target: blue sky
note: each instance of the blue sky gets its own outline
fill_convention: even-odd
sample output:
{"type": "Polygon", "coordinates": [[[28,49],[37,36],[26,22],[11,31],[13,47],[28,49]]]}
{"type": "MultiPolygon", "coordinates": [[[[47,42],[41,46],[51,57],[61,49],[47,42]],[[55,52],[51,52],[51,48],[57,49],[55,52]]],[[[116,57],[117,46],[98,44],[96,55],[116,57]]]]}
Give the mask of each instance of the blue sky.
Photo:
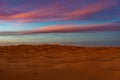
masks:
{"type": "Polygon", "coordinates": [[[119,35],[120,33],[120,1],[118,0],[0,0],[0,42],[1,44],[6,43],[10,43],[14,44],[15,43],[22,44],[31,43],[35,44],[44,43],[69,43],[76,45],[78,44],[84,46],[90,46],[94,45],[99,46],[120,46],[119,40],[120,41],[119,35]]]}

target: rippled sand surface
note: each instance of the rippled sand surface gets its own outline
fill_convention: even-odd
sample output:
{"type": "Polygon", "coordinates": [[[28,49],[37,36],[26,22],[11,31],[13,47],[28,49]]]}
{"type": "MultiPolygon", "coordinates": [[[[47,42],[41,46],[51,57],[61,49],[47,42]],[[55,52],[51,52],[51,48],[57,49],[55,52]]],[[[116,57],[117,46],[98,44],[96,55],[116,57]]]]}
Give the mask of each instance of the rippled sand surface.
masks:
{"type": "Polygon", "coordinates": [[[19,46],[1,46],[0,49],[0,80],[120,80],[120,47],[78,47],[72,46],[52,45],[21,45],[19,46]]]}

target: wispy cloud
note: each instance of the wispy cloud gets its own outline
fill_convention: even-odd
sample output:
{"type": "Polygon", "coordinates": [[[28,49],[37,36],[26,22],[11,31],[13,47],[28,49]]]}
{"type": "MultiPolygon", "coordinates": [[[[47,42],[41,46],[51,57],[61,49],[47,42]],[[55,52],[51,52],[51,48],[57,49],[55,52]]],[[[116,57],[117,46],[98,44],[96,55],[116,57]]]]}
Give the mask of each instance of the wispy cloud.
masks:
{"type": "MultiPolygon", "coordinates": [[[[100,0],[94,3],[91,3],[85,6],[82,6],[77,8],[74,8],[74,6],[73,6],[73,9],[70,9],[70,8],[64,5],[64,6],[63,5],[60,5],[57,2],[53,2],[48,5],[39,6],[37,3],[35,8],[32,9],[29,9],[29,8],[32,8],[29,6],[30,4],[23,7],[23,6],[19,5],[19,7],[17,7],[16,9],[14,7],[12,7],[9,9],[9,7],[10,5],[6,5],[7,6],[7,8],[9,10],[5,11],[4,5],[3,7],[2,6],[0,11],[0,20],[6,20],[6,21],[14,21],[15,19],[16,21],[21,21],[21,22],[35,22],[36,21],[36,22],[41,22],[42,21],[76,20],[76,19],[82,19],[84,16],[85,18],[88,17],[88,16],[97,13],[97,12],[100,12],[107,9],[109,9],[115,6],[115,3],[117,3],[117,0],[115,0],[113,1],[113,0],[100,0]],[[28,8],[28,10],[23,8],[28,8]],[[29,8],[27,6],[29,6],[29,8]],[[58,5],[57,5],[58,4],[58,5]],[[59,5],[59,6],[58,6],[59,5]]],[[[32,6],[33,4],[30,5],[32,6]]],[[[35,5],[34,5],[35,6],[35,5]]]]}
{"type": "Polygon", "coordinates": [[[115,24],[98,24],[94,25],[61,25],[49,26],[41,28],[34,29],[30,31],[26,31],[25,34],[33,34],[48,33],[69,33],[74,32],[72,33],[81,32],[93,32],[98,31],[96,32],[101,31],[119,31],[120,29],[119,25],[115,24]]]}
{"type": "Polygon", "coordinates": [[[95,13],[100,12],[104,10],[112,8],[114,5],[115,7],[115,3],[112,3],[111,0],[108,4],[108,0],[103,0],[96,2],[97,3],[90,4],[82,8],[77,9],[70,12],[65,13],[64,15],[68,17],[75,18],[87,17],[87,16],[95,13]]]}
{"type": "Polygon", "coordinates": [[[36,28],[31,30],[23,31],[19,31],[13,32],[9,31],[5,32],[0,32],[1,37],[2,36],[17,35],[23,35],[36,34],[51,33],[70,33],[85,32],[94,32],[109,31],[120,31],[119,23],[114,23],[110,24],[103,24],[89,25],[60,25],[48,26],[40,28],[36,28]]]}

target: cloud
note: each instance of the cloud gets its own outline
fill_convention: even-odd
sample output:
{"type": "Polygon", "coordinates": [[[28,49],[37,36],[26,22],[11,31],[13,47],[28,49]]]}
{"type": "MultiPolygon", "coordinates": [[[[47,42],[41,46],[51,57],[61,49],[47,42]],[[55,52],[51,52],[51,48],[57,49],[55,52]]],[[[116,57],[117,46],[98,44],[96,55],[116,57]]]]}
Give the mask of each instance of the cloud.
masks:
{"type": "MultiPolygon", "coordinates": [[[[16,8],[12,6],[8,5],[4,6],[4,4],[1,8],[0,13],[0,20],[10,21],[14,21],[29,22],[35,22],[48,21],[52,21],[69,20],[74,20],[78,19],[87,18],[85,17],[89,18],[88,16],[92,14],[94,14],[98,12],[100,12],[104,10],[109,9],[115,6],[117,1],[118,0],[99,0],[99,1],[97,0],[96,2],[90,3],[85,6],[81,6],[77,4],[78,7],[73,6],[72,8],[67,6],[67,4],[72,4],[70,3],[66,3],[66,5],[62,5],[64,2],[61,4],[60,5],[60,0],[59,2],[55,1],[57,2],[54,1],[47,5],[41,5],[40,7],[40,5],[36,3],[36,5],[32,4],[33,3],[28,4],[24,4],[27,6],[23,6],[23,4],[18,5],[18,7],[16,8]],[[33,6],[34,7],[32,10],[30,6],[33,6]]],[[[70,0],[73,2],[75,1],[70,0]]],[[[77,3],[77,1],[74,2],[77,3]]],[[[79,0],[82,1],[84,0],[79,0]]],[[[43,0],[42,2],[44,2],[43,0]]]]}
{"type": "Polygon", "coordinates": [[[103,0],[96,2],[97,3],[89,4],[89,5],[82,8],[77,9],[70,12],[64,14],[65,16],[73,18],[84,17],[85,17],[92,14],[103,11],[104,10],[109,9],[114,6],[115,6],[115,3],[111,2],[111,0],[108,4],[108,0],[103,0]]]}
{"type": "Polygon", "coordinates": [[[17,35],[16,36],[24,34],[21,32],[23,31],[17,32],[19,31],[14,32],[16,31],[3,31],[1,32],[0,30],[0,36],[6,36],[15,35],[13,36],[17,35]]]}
{"type": "Polygon", "coordinates": [[[83,26],[79,25],[61,25],[49,26],[41,28],[34,29],[30,31],[25,32],[25,34],[33,34],[48,33],[69,33],[84,32],[94,32],[98,31],[96,32],[103,31],[119,31],[120,29],[119,25],[111,24],[97,24],[95,25],[81,25],[83,26]]]}
{"type": "Polygon", "coordinates": [[[40,28],[36,28],[31,30],[25,31],[11,32],[10,31],[6,32],[0,32],[1,37],[2,36],[17,35],[22,35],[37,34],[52,33],[71,33],[86,32],[95,32],[110,31],[120,31],[120,28],[119,23],[114,23],[110,24],[101,24],[87,25],[60,25],[48,26],[40,28]]]}

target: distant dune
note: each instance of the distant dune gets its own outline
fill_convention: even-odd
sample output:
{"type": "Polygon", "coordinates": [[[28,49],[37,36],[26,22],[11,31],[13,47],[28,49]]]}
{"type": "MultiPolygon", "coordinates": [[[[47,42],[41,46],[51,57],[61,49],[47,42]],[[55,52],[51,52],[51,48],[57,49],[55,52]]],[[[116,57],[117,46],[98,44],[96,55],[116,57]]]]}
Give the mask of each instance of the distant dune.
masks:
{"type": "Polygon", "coordinates": [[[63,46],[58,44],[52,45],[47,44],[45,45],[28,45],[8,46],[1,46],[0,49],[0,80],[120,80],[120,47],[83,47],[67,46],[63,46]]]}

